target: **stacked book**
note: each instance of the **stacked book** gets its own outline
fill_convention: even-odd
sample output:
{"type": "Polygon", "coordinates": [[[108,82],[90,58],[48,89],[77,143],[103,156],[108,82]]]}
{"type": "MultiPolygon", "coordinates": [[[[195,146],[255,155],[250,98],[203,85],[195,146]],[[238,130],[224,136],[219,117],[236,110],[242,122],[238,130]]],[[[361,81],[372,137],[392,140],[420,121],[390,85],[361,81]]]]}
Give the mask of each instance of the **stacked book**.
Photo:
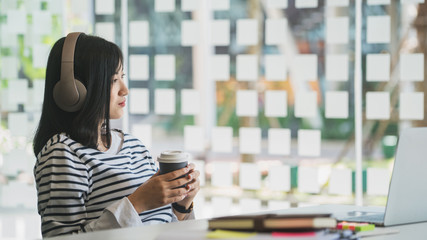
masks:
{"type": "Polygon", "coordinates": [[[330,215],[332,214],[299,214],[295,215],[271,214],[262,214],[260,215],[244,215],[230,216],[215,218],[209,220],[209,229],[212,230],[220,229],[225,230],[244,231],[267,232],[292,231],[312,231],[336,228],[337,224],[337,220],[330,215]]]}

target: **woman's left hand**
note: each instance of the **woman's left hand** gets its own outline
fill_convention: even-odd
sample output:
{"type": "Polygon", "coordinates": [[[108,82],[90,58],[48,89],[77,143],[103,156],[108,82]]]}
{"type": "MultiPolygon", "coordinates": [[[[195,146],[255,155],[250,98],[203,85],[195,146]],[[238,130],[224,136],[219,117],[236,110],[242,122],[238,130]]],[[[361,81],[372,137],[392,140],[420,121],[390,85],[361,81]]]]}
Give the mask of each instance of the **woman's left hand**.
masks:
{"type": "Polygon", "coordinates": [[[177,202],[179,205],[183,206],[187,209],[189,208],[195,197],[200,189],[200,179],[199,181],[200,172],[197,170],[195,170],[195,165],[192,163],[189,164],[190,169],[188,175],[185,177],[190,181],[187,185],[186,188],[188,191],[187,196],[182,200],[177,202]]]}

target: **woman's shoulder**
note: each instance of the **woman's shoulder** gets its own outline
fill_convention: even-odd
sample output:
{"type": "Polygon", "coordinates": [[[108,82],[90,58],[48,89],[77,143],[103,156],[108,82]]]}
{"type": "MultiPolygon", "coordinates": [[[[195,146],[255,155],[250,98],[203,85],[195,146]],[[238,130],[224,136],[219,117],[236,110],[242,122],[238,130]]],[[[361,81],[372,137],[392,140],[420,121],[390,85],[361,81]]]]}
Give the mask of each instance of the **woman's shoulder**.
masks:
{"type": "Polygon", "coordinates": [[[67,134],[63,133],[58,133],[51,137],[46,143],[38,155],[41,156],[45,155],[50,152],[54,149],[60,149],[68,151],[72,151],[72,147],[76,142],[70,138],[67,134]]]}

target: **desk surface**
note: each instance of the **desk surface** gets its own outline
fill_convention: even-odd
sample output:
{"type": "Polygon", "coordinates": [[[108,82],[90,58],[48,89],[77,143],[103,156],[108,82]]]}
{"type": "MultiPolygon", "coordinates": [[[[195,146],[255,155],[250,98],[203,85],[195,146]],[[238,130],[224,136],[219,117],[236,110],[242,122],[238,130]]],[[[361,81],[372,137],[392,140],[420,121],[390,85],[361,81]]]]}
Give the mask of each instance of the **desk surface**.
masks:
{"type": "MultiPolygon", "coordinates": [[[[160,234],[164,235],[175,236],[175,239],[203,239],[207,229],[208,223],[207,219],[200,219],[198,220],[194,220],[172,223],[138,227],[108,230],[88,233],[50,238],[57,240],[87,240],[100,239],[104,240],[115,239],[127,240],[134,239],[145,239],[143,240],[157,239],[160,234]],[[190,231],[192,232],[191,236],[187,233],[190,231]]],[[[381,207],[360,207],[349,205],[318,205],[320,206],[298,208],[294,208],[278,211],[275,213],[285,213],[289,214],[296,213],[333,213],[337,218],[344,216],[347,212],[354,211],[376,211],[380,212],[385,209],[381,207]]],[[[410,224],[384,228],[377,227],[374,231],[379,232],[383,230],[398,230],[398,233],[367,238],[370,239],[397,239],[425,239],[426,237],[427,222],[422,223],[410,224]]]]}

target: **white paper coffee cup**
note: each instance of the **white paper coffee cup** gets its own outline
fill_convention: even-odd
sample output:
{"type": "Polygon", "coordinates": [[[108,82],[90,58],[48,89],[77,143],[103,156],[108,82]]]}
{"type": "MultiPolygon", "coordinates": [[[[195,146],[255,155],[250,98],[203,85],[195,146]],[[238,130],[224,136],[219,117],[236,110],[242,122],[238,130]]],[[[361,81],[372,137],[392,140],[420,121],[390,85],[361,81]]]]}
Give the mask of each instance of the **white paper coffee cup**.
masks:
{"type": "Polygon", "coordinates": [[[170,151],[165,151],[160,154],[157,159],[158,163],[159,161],[160,174],[164,174],[170,172],[186,167],[188,165],[188,161],[190,156],[188,153],[182,151],[176,150],[168,150],[170,151]]]}

